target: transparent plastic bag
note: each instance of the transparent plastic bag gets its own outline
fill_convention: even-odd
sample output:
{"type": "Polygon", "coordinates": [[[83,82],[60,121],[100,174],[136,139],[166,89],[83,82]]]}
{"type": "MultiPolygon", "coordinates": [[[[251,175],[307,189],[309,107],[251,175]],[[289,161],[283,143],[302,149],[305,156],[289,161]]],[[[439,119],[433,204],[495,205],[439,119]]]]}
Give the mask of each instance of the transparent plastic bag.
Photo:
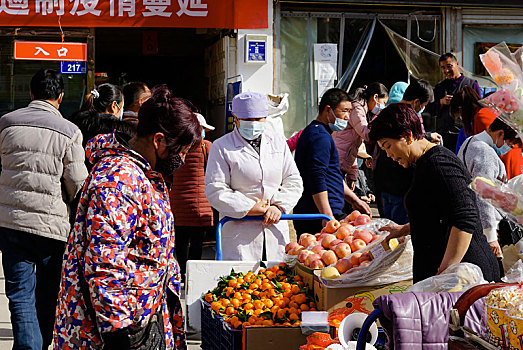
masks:
{"type": "Polygon", "coordinates": [[[471,287],[488,282],[484,280],[481,269],[477,265],[469,263],[460,263],[452,265],[439,275],[433,276],[416,283],[407,289],[407,292],[458,292],[467,290],[471,287]]]}
{"type": "Polygon", "coordinates": [[[511,268],[502,279],[503,282],[510,283],[523,283],[523,264],[522,260],[518,260],[511,268]]]}
{"type": "Polygon", "coordinates": [[[479,195],[483,199],[505,214],[509,219],[523,228],[523,174],[512,179],[506,184],[498,180],[494,180],[481,177],[474,178],[469,187],[479,195]]]}
{"type": "MultiPolygon", "coordinates": [[[[370,261],[368,266],[353,267],[353,268],[334,279],[327,279],[320,277],[322,283],[329,288],[342,288],[360,286],[374,286],[394,283],[410,279],[412,279],[413,246],[410,240],[410,236],[406,236],[398,245],[395,249],[384,252],[370,261]]],[[[388,232],[383,231],[379,231],[379,229],[394,222],[387,219],[376,219],[365,225],[355,227],[354,229],[359,229],[366,230],[381,236],[381,237],[364,248],[353,253],[343,259],[350,259],[354,254],[365,253],[373,251],[386,239],[388,232]]]]}

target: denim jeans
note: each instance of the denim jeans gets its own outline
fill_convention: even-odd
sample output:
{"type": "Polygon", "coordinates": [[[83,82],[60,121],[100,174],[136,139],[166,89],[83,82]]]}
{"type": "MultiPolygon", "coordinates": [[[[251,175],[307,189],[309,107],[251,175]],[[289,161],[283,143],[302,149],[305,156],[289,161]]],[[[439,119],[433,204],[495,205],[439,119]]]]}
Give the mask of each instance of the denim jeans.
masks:
{"type": "Polygon", "coordinates": [[[393,221],[396,223],[401,225],[409,222],[409,219],[406,210],[404,206],[404,197],[390,194],[391,193],[381,192],[381,198],[383,206],[383,217],[393,221]]]}
{"type": "Polygon", "coordinates": [[[14,339],[13,349],[32,349],[36,350],[47,349],[51,343],[54,323],[65,243],[60,241],[6,228],[0,227],[0,249],[2,253],[2,263],[5,279],[5,289],[9,302],[14,339]]]}

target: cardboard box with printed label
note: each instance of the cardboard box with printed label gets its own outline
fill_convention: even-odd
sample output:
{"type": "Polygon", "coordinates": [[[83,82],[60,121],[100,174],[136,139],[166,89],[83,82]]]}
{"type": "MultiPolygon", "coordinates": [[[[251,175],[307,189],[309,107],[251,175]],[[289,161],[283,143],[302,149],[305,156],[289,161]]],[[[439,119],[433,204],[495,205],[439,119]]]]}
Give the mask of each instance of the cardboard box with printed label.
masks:
{"type": "Polygon", "coordinates": [[[333,288],[328,288],[321,283],[320,276],[321,272],[317,270],[314,274],[314,296],[319,310],[329,311],[329,319],[337,318],[341,320],[345,316],[355,312],[359,312],[369,314],[374,310],[372,303],[378,297],[382,295],[389,294],[404,293],[412,284],[412,280],[408,280],[390,284],[370,287],[333,288]]]}

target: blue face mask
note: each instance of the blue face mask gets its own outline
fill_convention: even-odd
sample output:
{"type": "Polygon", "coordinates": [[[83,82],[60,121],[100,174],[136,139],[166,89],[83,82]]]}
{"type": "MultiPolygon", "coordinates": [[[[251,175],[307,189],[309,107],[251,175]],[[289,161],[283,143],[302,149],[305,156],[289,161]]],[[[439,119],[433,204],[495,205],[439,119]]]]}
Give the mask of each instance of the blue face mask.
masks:
{"type": "Polygon", "coordinates": [[[205,139],[205,130],[202,128],[201,136],[202,140],[205,139]]]}
{"type": "Polygon", "coordinates": [[[495,143],[493,146],[493,147],[495,151],[498,156],[502,156],[508,153],[512,148],[508,145],[505,143],[504,142],[503,146],[499,147],[497,147],[495,143]]]}
{"type": "Polygon", "coordinates": [[[241,136],[248,140],[253,140],[263,134],[265,127],[265,122],[255,121],[253,121],[239,120],[239,125],[240,123],[238,130],[241,136]]]}
{"type": "Polygon", "coordinates": [[[425,109],[425,107],[424,107],[419,111],[417,113],[420,117],[425,109]]]}
{"type": "Polygon", "coordinates": [[[385,108],[385,105],[383,104],[381,104],[378,102],[377,101],[375,106],[371,111],[374,115],[379,113],[379,112],[385,108]]]}
{"type": "Polygon", "coordinates": [[[331,112],[332,114],[335,118],[335,122],[333,123],[329,123],[329,126],[332,131],[341,131],[345,129],[347,127],[348,121],[344,119],[338,118],[331,109],[331,112]]]}

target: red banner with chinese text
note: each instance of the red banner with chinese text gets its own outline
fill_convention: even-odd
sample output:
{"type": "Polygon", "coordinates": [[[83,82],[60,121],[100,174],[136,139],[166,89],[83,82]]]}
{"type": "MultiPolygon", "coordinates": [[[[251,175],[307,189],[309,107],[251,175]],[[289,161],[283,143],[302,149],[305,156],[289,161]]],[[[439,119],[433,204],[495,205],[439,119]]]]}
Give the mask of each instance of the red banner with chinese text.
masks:
{"type": "Polygon", "coordinates": [[[263,0],[0,0],[0,26],[23,26],[40,27],[59,26],[59,20],[63,27],[171,27],[204,28],[257,29],[268,27],[268,0],[263,0]]]}

